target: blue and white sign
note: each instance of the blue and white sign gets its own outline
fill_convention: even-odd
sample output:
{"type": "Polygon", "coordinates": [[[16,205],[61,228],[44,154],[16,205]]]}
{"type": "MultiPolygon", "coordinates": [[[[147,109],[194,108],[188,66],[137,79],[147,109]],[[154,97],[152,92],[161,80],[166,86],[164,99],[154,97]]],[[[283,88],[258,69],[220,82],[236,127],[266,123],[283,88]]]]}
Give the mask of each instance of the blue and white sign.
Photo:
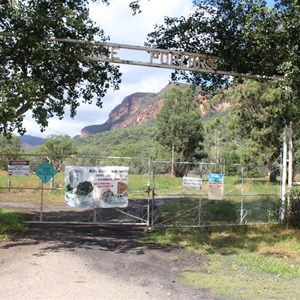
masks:
{"type": "Polygon", "coordinates": [[[223,199],[224,181],[224,174],[216,174],[213,173],[209,174],[209,182],[208,199],[213,200],[221,200],[223,199]]]}

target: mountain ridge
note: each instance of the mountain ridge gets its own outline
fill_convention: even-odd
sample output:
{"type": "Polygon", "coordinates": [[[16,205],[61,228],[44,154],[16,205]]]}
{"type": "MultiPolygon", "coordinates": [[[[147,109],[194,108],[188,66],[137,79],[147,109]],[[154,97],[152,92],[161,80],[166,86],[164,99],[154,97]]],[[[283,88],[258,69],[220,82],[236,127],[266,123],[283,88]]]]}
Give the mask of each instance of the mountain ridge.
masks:
{"type": "Polygon", "coordinates": [[[132,94],[125,97],[122,102],[113,109],[110,113],[107,121],[101,124],[96,124],[87,126],[82,129],[80,133],[80,137],[86,137],[90,135],[107,131],[123,128],[133,127],[139,124],[152,119],[156,117],[162,106],[165,94],[168,91],[175,86],[183,88],[189,86],[186,84],[180,84],[170,83],[165,86],[162,90],[157,93],[145,92],[137,92],[132,94]]]}
{"type": "Polygon", "coordinates": [[[20,139],[23,146],[24,147],[32,147],[42,145],[45,141],[45,139],[43,138],[24,134],[26,135],[20,136],[20,139]]]}

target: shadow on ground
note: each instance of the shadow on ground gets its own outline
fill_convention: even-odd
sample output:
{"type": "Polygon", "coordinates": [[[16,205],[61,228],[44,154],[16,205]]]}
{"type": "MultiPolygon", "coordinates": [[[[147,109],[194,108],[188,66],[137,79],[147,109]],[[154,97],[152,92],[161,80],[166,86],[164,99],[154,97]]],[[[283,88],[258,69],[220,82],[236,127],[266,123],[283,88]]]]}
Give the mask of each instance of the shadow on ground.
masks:
{"type": "Polygon", "coordinates": [[[11,242],[7,243],[0,248],[5,249],[13,247],[31,245],[46,242],[49,246],[42,249],[46,251],[50,250],[55,251],[66,250],[73,251],[78,248],[91,249],[95,249],[102,251],[107,251],[121,253],[125,253],[134,250],[136,254],[143,254],[143,249],[154,250],[171,251],[171,249],[162,247],[158,245],[143,243],[142,239],[144,234],[146,234],[143,227],[121,226],[98,226],[94,225],[52,224],[31,224],[29,228],[31,229],[25,233],[14,236],[11,242]]]}

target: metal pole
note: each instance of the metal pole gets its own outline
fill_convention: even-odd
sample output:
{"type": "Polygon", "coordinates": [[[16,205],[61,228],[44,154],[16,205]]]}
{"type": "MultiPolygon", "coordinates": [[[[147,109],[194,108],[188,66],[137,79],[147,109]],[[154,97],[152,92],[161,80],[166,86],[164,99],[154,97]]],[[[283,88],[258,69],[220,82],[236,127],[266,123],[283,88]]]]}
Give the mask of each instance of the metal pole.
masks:
{"type": "Polygon", "coordinates": [[[244,205],[243,201],[244,197],[244,170],[243,165],[241,170],[242,172],[242,179],[241,194],[241,200],[240,215],[240,225],[244,224],[243,223],[244,215],[244,208],[243,203],[244,205]]]}
{"type": "Polygon", "coordinates": [[[147,204],[147,226],[150,226],[151,221],[150,220],[150,196],[151,188],[150,184],[151,176],[151,160],[152,159],[148,158],[148,184],[147,191],[148,195],[147,204]]]}
{"type": "Polygon", "coordinates": [[[282,206],[281,209],[280,220],[283,221],[284,219],[285,214],[286,194],[286,190],[287,170],[287,127],[285,127],[283,133],[283,144],[282,163],[282,168],[281,195],[281,202],[282,206]]]}
{"type": "Polygon", "coordinates": [[[288,155],[288,184],[287,203],[287,207],[289,207],[290,203],[290,194],[292,190],[293,172],[293,135],[292,126],[292,122],[290,123],[289,134],[289,141],[288,146],[289,144],[288,155]]]}
{"type": "MultiPolygon", "coordinates": [[[[202,226],[201,225],[201,215],[202,199],[202,183],[200,186],[199,199],[199,203],[198,218],[198,227],[202,226]]],[[[202,167],[202,163],[200,163],[200,177],[203,181],[202,167]]]]}
{"type": "Polygon", "coordinates": [[[41,192],[41,198],[40,213],[40,222],[44,221],[43,220],[43,204],[44,192],[43,194],[44,190],[44,185],[42,181],[41,192]]]}
{"type": "Polygon", "coordinates": [[[155,183],[156,167],[156,162],[154,162],[153,165],[153,176],[152,193],[152,203],[151,220],[151,227],[155,226],[154,225],[154,218],[155,202],[155,183]]]}
{"type": "Polygon", "coordinates": [[[171,173],[172,171],[172,177],[174,174],[174,143],[172,146],[172,164],[171,169],[172,167],[171,173]]]}
{"type": "Polygon", "coordinates": [[[96,223],[97,221],[97,211],[95,206],[93,209],[93,222],[96,223]]]}

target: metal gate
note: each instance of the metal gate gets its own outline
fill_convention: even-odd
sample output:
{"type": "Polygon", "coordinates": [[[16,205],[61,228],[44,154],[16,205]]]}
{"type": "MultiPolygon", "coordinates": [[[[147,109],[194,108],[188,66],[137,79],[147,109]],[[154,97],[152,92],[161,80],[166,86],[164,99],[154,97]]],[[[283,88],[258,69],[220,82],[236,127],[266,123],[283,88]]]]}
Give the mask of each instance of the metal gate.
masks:
{"type": "Polygon", "coordinates": [[[154,209],[151,216],[152,225],[158,227],[193,227],[239,225],[251,224],[274,223],[279,222],[279,215],[281,203],[280,198],[280,166],[249,165],[193,162],[195,163],[174,163],[167,161],[153,161],[153,169],[154,209]],[[209,181],[209,174],[224,174],[224,181],[222,187],[222,195],[210,195],[211,184],[209,181]],[[185,184],[183,181],[185,177],[197,183],[195,184],[185,184]],[[273,176],[271,182],[269,174],[271,168],[277,175],[278,179],[273,176]]]}
{"type": "MultiPolygon", "coordinates": [[[[9,176],[8,170],[1,171],[0,182],[0,209],[10,209],[19,212],[23,217],[26,222],[61,223],[78,223],[142,225],[150,225],[150,160],[141,158],[117,157],[105,157],[78,156],[66,157],[62,156],[58,157],[49,157],[42,155],[26,155],[12,157],[17,161],[29,161],[31,169],[29,176],[9,176]],[[59,172],[49,181],[45,185],[35,173],[39,166],[46,161],[57,168],[64,169],[65,165],[86,166],[122,166],[129,167],[128,194],[128,206],[121,208],[116,207],[112,208],[102,208],[91,206],[87,208],[73,207],[66,205],[65,200],[65,184],[64,172],[59,172]]],[[[12,158],[8,156],[2,155],[2,160],[6,166],[12,158]]]]}
{"type": "MultiPolygon", "coordinates": [[[[26,222],[104,224],[141,225],[159,227],[192,227],[238,225],[264,223],[273,223],[279,221],[280,201],[280,166],[275,170],[273,165],[271,171],[277,173],[278,179],[272,175],[274,182],[270,181],[268,166],[212,163],[177,163],[157,161],[141,158],[119,157],[94,157],[90,156],[54,157],[49,158],[43,155],[32,155],[26,154],[13,157],[14,160],[29,161],[31,169],[29,176],[9,176],[8,170],[1,171],[0,182],[0,209],[9,209],[19,212],[26,222]],[[129,168],[128,181],[128,203],[127,207],[101,208],[92,205],[86,208],[68,206],[65,201],[66,192],[64,166],[123,166],[129,168]],[[208,196],[209,182],[208,177],[210,173],[225,174],[223,197],[217,200],[208,196]],[[57,169],[62,169],[45,185],[35,173],[39,166],[47,161],[57,169]],[[200,179],[201,184],[196,186],[183,184],[184,178],[200,179]]],[[[8,162],[12,157],[1,155],[3,166],[8,165],[8,162]]]]}

